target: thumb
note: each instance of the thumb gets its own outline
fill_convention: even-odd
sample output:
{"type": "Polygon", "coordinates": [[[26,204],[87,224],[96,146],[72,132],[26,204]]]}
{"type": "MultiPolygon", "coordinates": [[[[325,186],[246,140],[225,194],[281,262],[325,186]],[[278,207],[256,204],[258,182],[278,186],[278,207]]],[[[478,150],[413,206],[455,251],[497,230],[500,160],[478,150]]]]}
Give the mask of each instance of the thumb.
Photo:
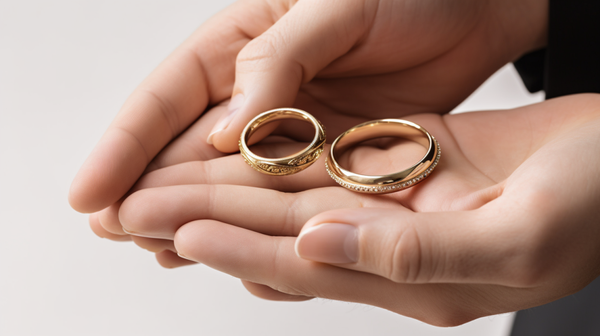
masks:
{"type": "Polygon", "coordinates": [[[515,275],[523,265],[519,264],[518,245],[519,239],[515,239],[515,230],[508,229],[506,225],[487,225],[486,216],[477,211],[425,213],[416,213],[409,210],[362,208],[329,211],[318,215],[307,222],[296,241],[296,254],[304,259],[333,264],[345,268],[376,274],[400,283],[489,283],[513,286],[523,285],[515,275]]]}
{"type": "Polygon", "coordinates": [[[351,49],[367,26],[364,22],[364,1],[337,0],[333,1],[299,1],[270,28],[247,44],[237,56],[236,65],[235,82],[229,109],[214,126],[207,140],[222,152],[234,152],[238,150],[238,140],[243,129],[252,118],[265,111],[276,108],[293,106],[297,94],[301,84],[309,81],[322,69],[334,60],[351,49]]]}

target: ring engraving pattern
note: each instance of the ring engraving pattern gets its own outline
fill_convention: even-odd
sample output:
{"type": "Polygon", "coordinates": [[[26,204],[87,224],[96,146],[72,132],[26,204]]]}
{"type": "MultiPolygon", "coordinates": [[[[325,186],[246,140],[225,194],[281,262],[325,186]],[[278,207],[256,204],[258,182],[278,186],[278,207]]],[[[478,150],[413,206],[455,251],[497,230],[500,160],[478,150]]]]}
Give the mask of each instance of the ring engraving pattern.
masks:
{"type": "Polygon", "coordinates": [[[290,108],[282,108],[265,112],[259,115],[249,122],[242,133],[238,143],[240,152],[246,163],[259,172],[270,175],[281,176],[289,175],[297,173],[307,168],[311,165],[319,158],[322,153],[326,137],[325,130],[322,124],[311,115],[304,111],[290,108]],[[251,152],[247,145],[247,142],[253,133],[263,125],[276,120],[287,119],[289,118],[306,121],[311,123],[315,129],[315,135],[312,142],[306,148],[299,152],[287,157],[273,159],[261,157],[251,152]]]}

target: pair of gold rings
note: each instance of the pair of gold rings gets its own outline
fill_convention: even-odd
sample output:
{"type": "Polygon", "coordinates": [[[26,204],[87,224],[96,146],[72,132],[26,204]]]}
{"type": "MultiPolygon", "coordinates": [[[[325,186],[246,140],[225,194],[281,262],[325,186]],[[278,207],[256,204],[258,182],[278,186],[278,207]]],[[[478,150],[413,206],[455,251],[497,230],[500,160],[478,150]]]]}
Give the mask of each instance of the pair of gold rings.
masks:
{"type": "MultiPolygon", "coordinates": [[[[409,188],[419,183],[429,176],[438,164],[441,154],[440,145],[429,132],[417,124],[409,121],[398,119],[381,119],[363,123],[353,127],[340,135],[331,145],[325,164],[327,171],[333,180],[345,188],[356,192],[380,194],[393,192],[409,188]],[[336,159],[336,155],[340,155],[351,147],[361,142],[380,137],[401,137],[415,142],[425,147],[426,153],[417,163],[408,168],[401,171],[385,175],[364,175],[355,173],[341,167],[336,159]]],[[[316,161],[323,151],[326,138],[324,126],[315,118],[307,112],[298,109],[288,108],[281,108],[265,112],[252,119],[242,132],[239,143],[240,152],[247,163],[256,170],[262,173],[279,176],[294,174],[306,169],[316,161]],[[301,151],[287,157],[271,159],[259,156],[250,151],[248,144],[249,139],[261,127],[270,122],[289,118],[303,120],[312,124],[315,129],[315,135],[310,145],[301,151]]]]}

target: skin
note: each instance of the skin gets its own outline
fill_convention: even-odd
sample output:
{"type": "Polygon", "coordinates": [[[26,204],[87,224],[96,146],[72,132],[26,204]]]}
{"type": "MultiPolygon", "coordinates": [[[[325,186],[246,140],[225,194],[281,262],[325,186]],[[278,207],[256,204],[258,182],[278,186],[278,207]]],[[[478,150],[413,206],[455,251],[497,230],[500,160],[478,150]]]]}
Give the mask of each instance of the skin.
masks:
{"type": "MultiPolygon", "coordinates": [[[[425,127],[439,139],[443,151],[441,164],[426,181],[408,190],[386,195],[367,195],[351,192],[335,185],[324,169],[323,158],[302,173],[284,177],[262,175],[249,167],[238,154],[201,162],[189,162],[158,169],[144,176],[121,206],[114,221],[136,236],[133,241],[154,252],[165,267],[181,267],[183,260],[166,259],[176,253],[242,279],[246,287],[257,296],[274,300],[299,300],[318,297],[371,304],[439,326],[458,325],[482,316],[527,308],[548,302],[580,290],[599,274],[600,202],[600,161],[597,157],[600,141],[600,95],[577,95],[507,111],[489,111],[443,116],[427,114],[406,117],[425,127]],[[301,231],[323,223],[345,223],[359,228],[359,260],[355,263],[329,265],[299,258],[293,248],[301,231]]],[[[399,163],[392,158],[419,150],[417,145],[398,142],[383,150],[376,146],[359,147],[348,161],[350,170],[394,169],[399,163]]],[[[306,144],[284,142],[275,135],[269,144],[255,146],[253,150],[272,155],[306,144]]],[[[107,234],[96,219],[90,223],[101,236],[107,234]]]]}
{"type": "MultiPolygon", "coordinates": [[[[212,139],[214,146],[202,146],[195,155],[170,153],[170,157],[179,156],[175,161],[208,160],[236,150],[239,134],[248,121],[261,112],[283,106],[294,106],[305,109],[331,127],[330,134],[335,135],[356,124],[361,118],[398,117],[416,113],[446,113],[463,100],[500,67],[526,52],[543,46],[545,42],[547,4],[541,0],[518,1],[444,0],[433,1],[312,0],[304,1],[247,0],[238,2],[204,24],[148,77],[132,94],[80,170],[70,187],[69,202],[75,210],[87,213],[100,211],[122,198],[152,162],[161,165],[157,154],[190,125],[213,127],[217,121],[209,118],[206,111],[240,93],[245,97],[244,104],[222,132],[215,133],[212,139]],[[357,117],[343,124],[335,122],[340,115],[357,117]]],[[[218,114],[217,120],[227,119],[227,113],[218,114]]],[[[205,139],[186,139],[195,143],[205,139]]]]}
{"type": "MultiPolygon", "coordinates": [[[[457,325],[478,317],[540,305],[581,289],[598,275],[598,205],[600,190],[598,177],[599,99],[596,95],[572,96],[514,110],[445,115],[502,65],[545,44],[546,1],[301,1],[239,1],[201,27],[134,92],[70,186],[69,202],[78,211],[93,212],[89,222],[96,235],[115,240],[130,240],[155,253],[160,264],[168,268],[199,262],[241,278],[249,291],[260,297],[276,300],[302,300],[319,297],[372,304],[437,325],[457,325]],[[357,123],[383,117],[403,117],[423,125],[441,142],[444,157],[429,180],[409,190],[383,196],[365,196],[337,187],[324,170],[322,159],[301,174],[283,177],[264,176],[247,167],[236,151],[240,131],[252,117],[264,110],[289,105],[309,111],[327,127],[329,141],[357,123]],[[359,228],[357,263],[329,265],[297,257],[293,247],[304,230],[325,223],[343,223],[359,228]],[[229,97],[244,96],[237,109],[227,107],[229,97]]],[[[373,143],[359,148],[343,159],[345,165],[359,172],[393,171],[413,163],[421,149],[414,144],[398,141],[373,143]]],[[[301,147],[312,133],[284,124],[252,150],[277,157],[301,147]]]]}

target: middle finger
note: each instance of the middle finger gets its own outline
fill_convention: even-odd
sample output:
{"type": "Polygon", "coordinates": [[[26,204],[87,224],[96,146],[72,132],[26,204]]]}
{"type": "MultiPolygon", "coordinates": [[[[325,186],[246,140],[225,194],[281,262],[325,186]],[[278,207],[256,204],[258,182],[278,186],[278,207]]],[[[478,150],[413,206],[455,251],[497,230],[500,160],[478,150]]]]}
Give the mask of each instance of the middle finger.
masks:
{"type": "Polygon", "coordinates": [[[306,221],[317,214],[327,210],[368,206],[389,207],[397,206],[396,202],[388,198],[358,194],[341,188],[333,187],[318,188],[296,193],[286,193],[275,190],[235,185],[181,185],[146,189],[136,192],[124,201],[119,212],[119,218],[123,227],[130,234],[147,237],[166,239],[172,239],[178,228],[191,221],[205,219],[222,221],[248,229],[270,235],[289,236],[296,236],[306,221]]]}
{"type": "MultiPolygon", "coordinates": [[[[151,171],[145,175],[135,184],[130,193],[134,193],[139,190],[167,186],[195,184],[229,184],[272,189],[287,192],[295,192],[320,187],[337,185],[328,175],[324,167],[324,160],[323,155],[310,167],[298,174],[283,176],[272,176],[259,173],[246,164],[240,154],[221,157],[206,161],[190,161],[151,171]]],[[[104,230],[115,235],[124,235],[121,222],[118,215],[121,202],[117,202],[99,213],[99,220],[104,230]]],[[[252,150],[261,155],[272,157],[281,157],[303,148],[305,143],[287,143],[259,145],[253,146],[252,150]]]]}

